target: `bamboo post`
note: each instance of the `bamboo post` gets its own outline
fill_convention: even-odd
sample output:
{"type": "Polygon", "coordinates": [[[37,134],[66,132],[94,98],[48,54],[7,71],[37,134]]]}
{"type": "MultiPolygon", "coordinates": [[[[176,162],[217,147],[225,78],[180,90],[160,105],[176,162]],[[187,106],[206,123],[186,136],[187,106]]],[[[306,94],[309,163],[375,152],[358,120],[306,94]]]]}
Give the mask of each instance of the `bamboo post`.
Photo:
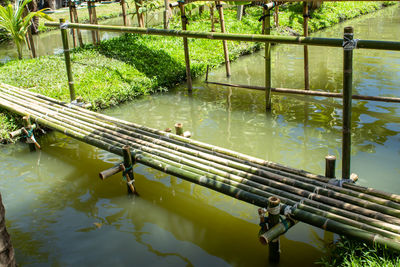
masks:
{"type": "Polygon", "coordinates": [[[175,125],[175,129],[176,135],[181,135],[182,137],[183,133],[183,124],[181,123],[176,123],[175,125]]]}
{"type": "Polygon", "coordinates": [[[288,231],[289,228],[293,227],[296,223],[296,221],[286,218],[288,219],[284,219],[280,222],[259,236],[259,240],[261,244],[266,245],[277,238],[281,235],[288,231]]]}
{"type": "MultiPolygon", "coordinates": [[[[309,80],[309,64],[308,51],[308,47],[306,44],[304,47],[304,78],[305,90],[309,90],[310,89],[309,80]]],[[[309,15],[308,4],[305,0],[303,3],[303,27],[304,37],[308,37],[308,23],[309,15]]]]}
{"type": "Polygon", "coordinates": [[[142,7],[142,1],[139,1],[135,0],[136,15],[137,15],[138,22],[138,26],[142,28],[144,27],[144,22],[143,13],[141,12],[139,12],[140,7],[142,7]]]}
{"type": "MultiPolygon", "coordinates": [[[[32,18],[30,21],[31,25],[28,28],[28,30],[25,37],[26,37],[27,44],[29,49],[31,52],[31,54],[32,58],[36,58],[36,51],[35,46],[32,35],[34,24],[34,22],[32,18]]],[[[24,17],[28,15],[30,11],[29,10],[28,6],[26,6],[23,12],[25,13],[24,17]]]]}
{"type": "Polygon", "coordinates": [[[215,32],[215,28],[214,17],[214,3],[211,3],[210,9],[210,13],[211,27],[211,32],[215,32]]]}
{"type": "Polygon", "coordinates": [[[123,21],[123,25],[126,26],[128,25],[128,22],[126,14],[126,4],[125,0],[121,0],[120,3],[122,10],[123,21]]]}
{"type": "Polygon", "coordinates": [[[241,5],[238,5],[237,8],[237,20],[240,21],[242,20],[243,12],[243,7],[245,6],[241,5]]]}
{"type": "Polygon", "coordinates": [[[355,48],[355,44],[353,40],[353,27],[344,27],[343,62],[343,123],[342,158],[342,178],[347,180],[350,176],[351,152],[351,125],[352,103],[352,83],[353,79],[352,75],[353,71],[353,49],[355,48]]]}
{"type": "MultiPolygon", "coordinates": [[[[74,23],[79,23],[78,15],[77,12],[75,2],[73,2],[72,5],[72,9],[74,21],[74,23]]],[[[84,46],[83,45],[83,41],[82,36],[80,29],[77,28],[76,30],[78,37],[78,39],[80,47],[84,46]]]]}
{"type": "MultiPolygon", "coordinates": [[[[266,110],[270,110],[271,108],[271,44],[269,43],[265,43],[265,86],[266,110]]],[[[264,16],[263,23],[263,34],[268,35],[270,35],[270,12],[264,4],[263,15],[264,16]]]]}
{"type": "MultiPolygon", "coordinates": [[[[230,65],[229,56],[229,52],[226,40],[223,40],[223,45],[225,61],[226,73],[227,77],[230,77],[231,75],[230,65]]],[[[224,33],[225,33],[225,25],[224,16],[223,7],[220,1],[217,1],[216,4],[217,10],[218,8],[220,22],[221,26],[221,32],[224,33]]]]}
{"type": "MultiPolygon", "coordinates": [[[[92,6],[93,24],[98,24],[97,14],[96,9],[95,2],[96,1],[92,2],[92,6]]],[[[100,42],[100,34],[98,30],[95,31],[96,37],[96,44],[99,44],[100,42]]]]}
{"type": "Polygon", "coordinates": [[[325,158],[325,176],[328,178],[335,178],[335,171],[336,157],[333,155],[327,155],[325,158]]]}
{"type": "MultiPolygon", "coordinates": [[[[190,67],[190,60],[189,53],[188,42],[187,37],[183,37],[184,50],[186,67],[186,72],[188,87],[188,91],[191,92],[192,90],[192,83],[190,67]]],[[[186,31],[187,29],[187,18],[185,14],[185,10],[184,3],[183,1],[179,1],[179,5],[181,13],[182,29],[182,30],[186,31]]]]}
{"type": "Polygon", "coordinates": [[[67,28],[65,24],[65,19],[61,18],[60,21],[60,26],[64,53],[66,68],[67,72],[68,82],[70,94],[70,99],[71,101],[75,100],[76,96],[75,95],[74,83],[73,78],[71,65],[70,52],[69,48],[68,37],[67,28]]]}
{"type": "MultiPolygon", "coordinates": [[[[75,22],[74,18],[74,14],[72,6],[75,4],[70,0],[71,1],[68,1],[69,12],[70,16],[70,20],[73,24],[75,22]]],[[[72,29],[73,45],[75,49],[77,46],[76,29],[72,29]]]]}
{"type": "MultiPolygon", "coordinates": [[[[30,116],[24,116],[23,119],[23,123],[26,133],[33,130],[31,123],[30,116]]],[[[35,144],[34,142],[29,142],[28,140],[31,136],[30,137],[28,133],[26,140],[27,138],[27,143],[29,144],[29,148],[31,152],[36,151],[35,144]]]]}
{"type": "MultiPolygon", "coordinates": [[[[87,5],[89,16],[89,20],[90,24],[96,24],[94,23],[93,12],[93,2],[89,0],[87,3],[87,5]]],[[[95,45],[97,43],[96,34],[95,30],[93,30],[91,31],[92,37],[92,43],[95,45]]]]}
{"type": "Polygon", "coordinates": [[[165,6],[163,14],[164,15],[163,19],[164,25],[164,29],[169,29],[169,14],[171,11],[169,5],[169,0],[164,0],[164,6],[165,6]]]}
{"type": "Polygon", "coordinates": [[[124,145],[123,147],[124,169],[125,167],[124,173],[124,177],[126,177],[127,182],[128,192],[131,194],[135,194],[136,192],[134,185],[134,184],[133,163],[131,155],[130,148],[128,145],[124,145]]]}
{"type": "Polygon", "coordinates": [[[274,15],[275,23],[275,27],[279,27],[279,5],[276,5],[275,8],[274,15]]]}
{"type": "MultiPolygon", "coordinates": [[[[274,196],[268,198],[268,208],[267,206],[268,218],[267,220],[268,224],[270,230],[272,228],[279,223],[280,213],[280,199],[274,196]]],[[[269,260],[270,262],[275,263],[279,262],[280,256],[280,244],[279,237],[277,237],[277,238],[269,242],[269,260]]]]}

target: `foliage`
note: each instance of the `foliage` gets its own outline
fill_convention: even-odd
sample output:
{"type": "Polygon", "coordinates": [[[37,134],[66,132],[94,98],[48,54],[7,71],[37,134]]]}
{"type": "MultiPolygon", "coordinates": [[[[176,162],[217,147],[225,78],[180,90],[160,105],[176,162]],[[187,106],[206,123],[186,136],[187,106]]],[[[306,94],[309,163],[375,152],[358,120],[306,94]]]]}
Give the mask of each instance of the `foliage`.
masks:
{"type": "Polygon", "coordinates": [[[397,252],[392,252],[380,246],[374,247],[361,242],[349,239],[345,237],[341,237],[340,241],[334,245],[334,247],[329,256],[321,259],[318,263],[325,266],[341,266],[345,267],[350,266],[357,266],[364,267],[362,266],[377,267],[383,266],[392,267],[396,267],[400,266],[400,254],[397,252]]]}
{"type": "Polygon", "coordinates": [[[19,59],[22,59],[22,45],[25,40],[25,35],[27,32],[31,23],[32,18],[37,16],[49,20],[54,20],[40,10],[36,12],[30,12],[28,15],[24,16],[24,12],[25,6],[33,0],[24,0],[23,4],[19,6],[19,1],[17,1],[14,8],[10,3],[7,7],[0,6],[0,27],[8,32],[11,36],[16,45],[19,59]]]}
{"type": "Polygon", "coordinates": [[[9,139],[8,133],[17,129],[17,127],[21,123],[15,120],[18,120],[6,110],[4,110],[0,108],[0,143],[13,141],[9,139]]]}

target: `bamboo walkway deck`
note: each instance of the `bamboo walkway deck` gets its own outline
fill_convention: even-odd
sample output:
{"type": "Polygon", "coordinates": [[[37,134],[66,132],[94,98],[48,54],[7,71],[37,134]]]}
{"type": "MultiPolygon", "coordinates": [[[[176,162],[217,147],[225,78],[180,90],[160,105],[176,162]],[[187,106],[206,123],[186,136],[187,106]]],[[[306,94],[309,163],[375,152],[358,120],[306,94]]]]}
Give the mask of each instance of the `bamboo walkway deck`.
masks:
{"type": "Polygon", "coordinates": [[[0,107],[24,116],[29,115],[38,124],[63,133],[73,138],[122,156],[123,146],[128,145],[132,148],[131,154],[134,161],[214,190],[260,207],[267,207],[268,198],[274,196],[279,197],[281,201],[280,211],[281,215],[339,234],[386,246],[392,249],[400,251],[400,195],[393,194],[349,183],[338,183],[342,186],[336,186],[329,178],[225,149],[165,132],[121,120],[94,112],[22,89],[0,83],[0,107]]]}

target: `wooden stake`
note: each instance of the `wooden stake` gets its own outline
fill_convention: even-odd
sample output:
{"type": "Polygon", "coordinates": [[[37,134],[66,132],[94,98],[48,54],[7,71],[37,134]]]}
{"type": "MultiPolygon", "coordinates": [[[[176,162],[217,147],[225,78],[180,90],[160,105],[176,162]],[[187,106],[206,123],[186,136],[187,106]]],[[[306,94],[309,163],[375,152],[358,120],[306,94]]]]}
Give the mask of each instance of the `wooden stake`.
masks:
{"type": "MultiPolygon", "coordinates": [[[[265,87],[266,109],[267,111],[271,109],[271,44],[269,43],[265,43],[265,87]]],[[[265,16],[263,22],[263,33],[266,35],[270,35],[270,12],[265,6],[263,10],[263,15],[265,16]]]]}
{"type": "Polygon", "coordinates": [[[62,39],[64,52],[65,61],[67,73],[69,89],[70,93],[70,99],[71,101],[75,100],[75,93],[73,77],[72,72],[70,56],[70,52],[69,48],[68,37],[67,28],[64,27],[65,19],[61,18],[60,21],[60,26],[62,39]]]}
{"type": "MultiPolygon", "coordinates": [[[[231,76],[230,65],[229,56],[229,52],[226,40],[223,40],[223,44],[224,54],[225,59],[226,73],[227,77],[229,77],[231,76]]],[[[223,9],[222,5],[220,1],[217,1],[216,4],[217,4],[217,8],[219,12],[219,15],[221,27],[221,32],[224,33],[225,33],[225,26],[223,9]]]]}
{"type": "MultiPolygon", "coordinates": [[[[267,209],[268,213],[268,218],[267,220],[269,228],[270,229],[279,223],[280,213],[280,199],[276,197],[273,196],[268,198],[268,205],[267,209]]],[[[272,240],[269,244],[269,260],[271,263],[275,263],[279,262],[280,256],[280,241],[278,236],[276,239],[272,240]]]]}
{"type": "MultiPolygon", "coordinates": [[[[304,78],[305,90],[309,90],[310,89],[309,80],[309,64],[308,51],[308,47],[306,44],[304,47],[304,78]]],[[[304,37],[308,37],[308,23],[309,15],[308,4],[305,0],[303,3],[303,25],[304,37]]]]}
{"type": "MultiPolygon", "coordinates": [[[[93,23],[97,25],[98,24],[97,15],[96,9],[95,2],[92,2],[92,6],[93,10],[92,9],[93,19],[93,23]]],[[[98,30],[96,32],[95,30],[96,38],[96,44],[99,44],[100,42],[100,34],[98,30]]]]}
{"type": "Polygon", "coordinates": [[[128,145],[124,145],[126,146],[123,146],[123,150],[124,166],[125,170],[124,170],[127,181],[128,193],[133,194],[137,193],[134,187],[134,180],[133,167],[133,163],[131,155],[130,148],[128,145]]]}
{"type": "Polygon", "coordinates": [[[351,150],[351,125],[352,103],[352,97],[353,65],[353,50],[355,46],[353,42],[353,27],[344,27],[344,35],[343,74],[343,125],[342,156],[342,179],[350,179],[351,150]]]}
{"type": "MultiPolygon", "coordinates": [[[[76,10],[76,6],[75,3],[72,3],[72,9],[74,20],[75,23],[79,23],[78,15],[76,10]]],[[[76,29],[77,35],[78,35],[78,39],[80,47],[84,46],[83,45],[83,41],[82,36],[80,29],[76,29]]]]}
{"type": "MultiPolygon", "coordinates": [[[[186,74],[188,86],[188,91],[191,92],[192,90],[192,83],[190,67],[190,60],[189,53],[188,42],[187,37],[183,37],[184,50],[185,56],[186,70],[186,74]]],[[[179,2],[179,5],[181,13],[182,26],[182,30],[186,31],[187,29],[187,18],[185,15],[185,9],[184,4],[183,2],[179,2]]]]}
{"type": "Polygon", "coordinates": [[[122,10],[123,21],[123,25],[126,26],[128,25],[128,22],[126,14],[126,4],[125,0],[121,0],[120,2],[122,10]]]}
{"type": "MultiPolygon", "coordinates": [[[[28,29],[26,36],[27,43],[28,47],[31,52],[32,59],[37,57],[36,52],[35,46],[32,35],[34,25],[34,21],[35,20],[31,19],[31,24],[28,29]]],[[[24,12],[26,17],[26,15],[28,15],[30,11],[29,10],[28,6],[26,6],[24,12]]]]}
{"type": "MultiPolygon", "coordinates": [[[[69,11],[70,16],[70,20],[73,24],[75,22],[74,17],[74,16],[72,5],[74,5],[74,2],[70,1],[68,1],[69,11]]],[[[75,49],[77,46],[76,30],[74,29],[72,29],[73,45],[75,49]]]]}
{"type": "Polygon", "coordinates": [[[325,176],[328,178],[335,178],[335,169],[336,157],[332,155],[327,155],[325,158],[325,176]]]}

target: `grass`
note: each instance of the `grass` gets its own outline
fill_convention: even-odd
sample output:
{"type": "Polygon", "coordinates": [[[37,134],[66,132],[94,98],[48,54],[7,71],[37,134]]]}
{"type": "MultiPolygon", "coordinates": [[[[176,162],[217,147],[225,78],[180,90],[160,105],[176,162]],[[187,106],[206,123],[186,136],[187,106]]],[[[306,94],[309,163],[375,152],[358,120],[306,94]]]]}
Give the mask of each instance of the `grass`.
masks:
{"type": "Polygon", "coordinates": [[[353,267],[358,266],[379,267],[383,266],[388,267],[396,267],[400,266],[400,254],[397,252],[392,252],[384,248],[380,247],[376,247],[368,246],[367,244],[349,239],[345,237],[341,237],[340,241],[334,245],[331,251],[329,256],[323,258],[317,263],[326,266],[332,266],[353,267]]]}

